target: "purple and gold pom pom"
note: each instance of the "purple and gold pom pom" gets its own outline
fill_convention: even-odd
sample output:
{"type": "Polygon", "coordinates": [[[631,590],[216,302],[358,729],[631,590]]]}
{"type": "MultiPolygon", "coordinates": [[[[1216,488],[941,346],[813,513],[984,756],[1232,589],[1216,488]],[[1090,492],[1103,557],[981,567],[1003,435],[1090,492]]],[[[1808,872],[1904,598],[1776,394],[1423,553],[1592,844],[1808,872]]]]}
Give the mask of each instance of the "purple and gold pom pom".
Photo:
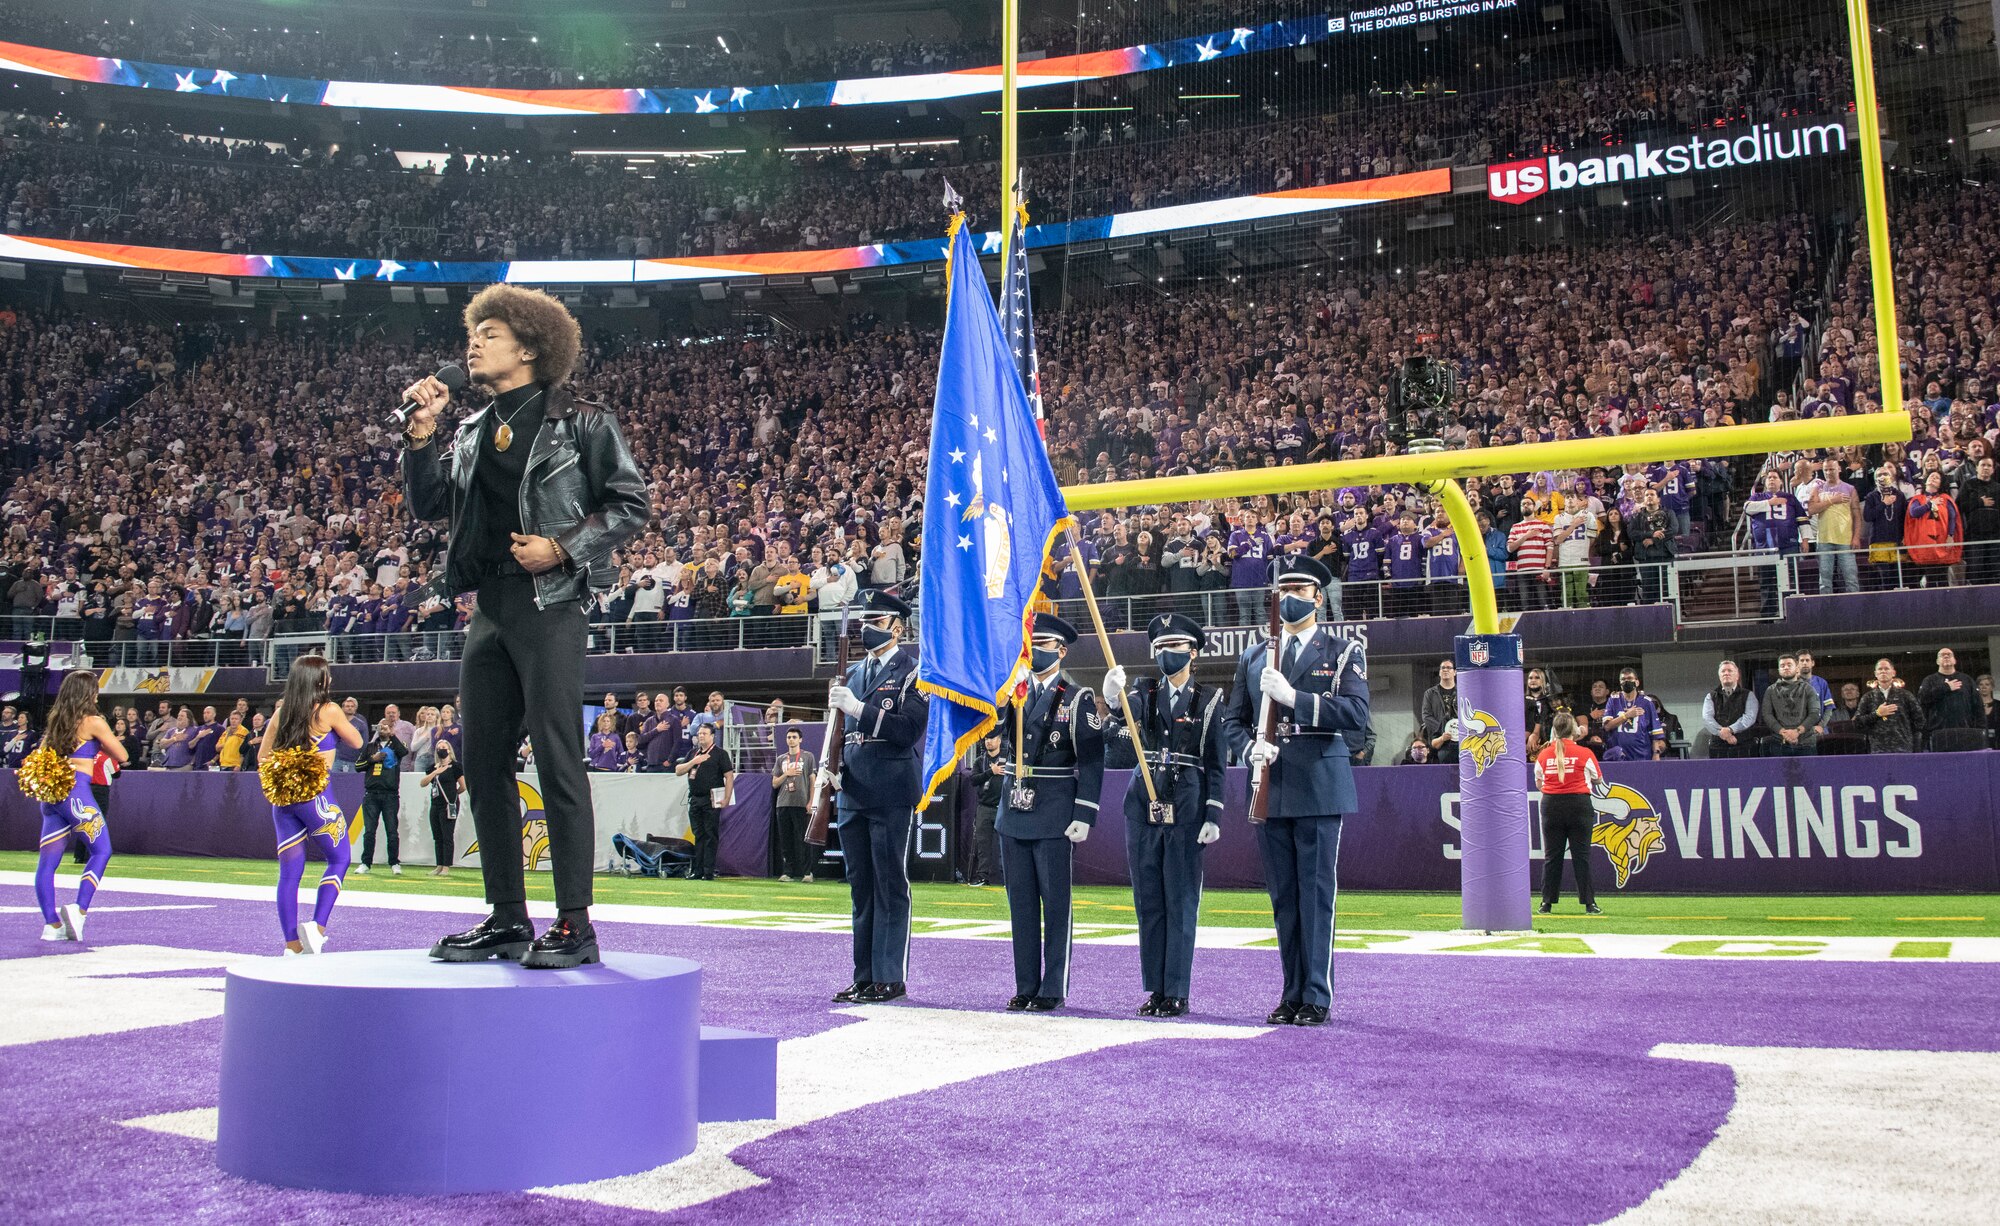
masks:
{"type": "Polygon", "coordinates": [[[307,746],[297,746],[275,751],[260,762],[258,769],[262,791],[271,803],[282,806],[304,803],[319,795],[326,785],[328,770],[325,760],[317,750],[307,746]]]}
{"type": "Polygon", "coordinates": [[[26,756],[18,770],[17,781],[23,794],[40,803],[57,804],[67,798],[75,784],[76,775],[66,759],[52,748],[45,747],[36,750],[26,756]]]}

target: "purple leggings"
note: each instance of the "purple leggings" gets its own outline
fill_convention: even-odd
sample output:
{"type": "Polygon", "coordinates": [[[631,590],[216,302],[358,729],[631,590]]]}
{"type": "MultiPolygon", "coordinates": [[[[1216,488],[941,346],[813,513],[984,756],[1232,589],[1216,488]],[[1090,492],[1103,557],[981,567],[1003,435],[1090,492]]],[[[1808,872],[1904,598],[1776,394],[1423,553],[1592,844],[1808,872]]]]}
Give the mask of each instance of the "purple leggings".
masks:
{"type": "Polygon", "coordinates": [[[52,925],[58,922],[54,875],[67,850],[72,831],[85,839],[89,858],[77,892],[77,906],[87,913],[112,852],[106,821],[98,809],[87,778],[79,775],[68,797],[56,804],[40,803],[42,827],[34,891],[45,922],[52,925]]]}
{"type": "Polygon", "coordinates": [[[272,808],[280,870],[277,891],[278,918],[286,941],[298,940],[298,892],[306,861],[305,845],[309,841],[323,856],[327,865],[319,884],[312,921],[325,929],[353,856],[345,817],[325,792],[308,802],[272,808]]]}

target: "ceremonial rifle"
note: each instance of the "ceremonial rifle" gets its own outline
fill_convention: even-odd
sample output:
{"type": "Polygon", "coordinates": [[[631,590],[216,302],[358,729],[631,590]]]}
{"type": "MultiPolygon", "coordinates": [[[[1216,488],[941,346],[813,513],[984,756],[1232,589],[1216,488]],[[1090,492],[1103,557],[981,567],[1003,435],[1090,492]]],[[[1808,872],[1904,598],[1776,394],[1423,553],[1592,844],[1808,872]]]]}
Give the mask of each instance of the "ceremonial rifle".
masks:
{"type": "MultiPolygon", "coordinates": [[[[1270,764],[1253,766],[1250,788],[1248,819],[1250,823],[1260,825],[1266,823],[1269,804],[1270,764]]],[[[1279,659],[1281,628],[1278,596],[1274,589],[1269,598],[1269,636],[1267,650],[1267,666],[1276,667],[1279,659]]],[[[1259,716],[1257,739],[1275,744],[1277,706],[1267,688],[1262,694],[1259,716]]]]}
{"type": "MultiPolygon", "coordinates": [[[[815,776],[808,808],[809,816],[804,841],[811,846],[823,849],[827,844],[836,806],[835,790],[830,783],[842,770],[845,738],[845,713],[835,708],[829,708],[819,769],[815,776]]],[[[850,665],[850,642],[848,632],[850,606],[843,606],[838,631],[838,648],[839,674],[844,685],[850,665]]]]}

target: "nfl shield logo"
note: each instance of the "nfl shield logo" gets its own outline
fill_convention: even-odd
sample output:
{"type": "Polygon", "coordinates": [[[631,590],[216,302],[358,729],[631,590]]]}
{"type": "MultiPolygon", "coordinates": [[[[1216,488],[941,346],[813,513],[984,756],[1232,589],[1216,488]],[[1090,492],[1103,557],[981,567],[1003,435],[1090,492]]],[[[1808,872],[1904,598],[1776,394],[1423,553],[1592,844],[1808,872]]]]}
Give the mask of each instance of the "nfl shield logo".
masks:
{"type": "Polygon", "coordinates": [[[1482,639],[1470,645],[1467,654],[1469,662],[1476,667],[1484,666],[1489,663],[1491,656],[1490,650],[1486,641],[1482,639]]]}

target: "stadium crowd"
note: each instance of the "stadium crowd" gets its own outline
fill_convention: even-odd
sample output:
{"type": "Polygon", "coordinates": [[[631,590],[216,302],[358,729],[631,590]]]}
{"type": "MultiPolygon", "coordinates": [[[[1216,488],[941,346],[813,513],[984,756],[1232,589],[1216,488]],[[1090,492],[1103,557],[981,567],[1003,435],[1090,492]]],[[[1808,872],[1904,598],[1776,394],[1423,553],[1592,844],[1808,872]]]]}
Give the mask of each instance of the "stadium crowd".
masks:
{"type": "MultiPolygon", "coordinates": [[[[1066,482],[1385,454],[1385,377],[1420,334],[1461,368],[1463,411],[1444,441],[1460,447],[1729,422],[1760,412],[1780,366],[1774,343],[1816,279],[1812,245],[1801,219],[1738,224],[1692,240],[1661,237],[1378,273],[1299,271],[1045,313],[1040,325],[1051,459],[1066,482]]],[[[465,611],[403,604],[426,580],[444,542],[401,512],[394,433],[378,410],[452,342],[450,321],[414,346],[289,333],[93,324],[69,315],[15,317],[1,339],[15,396],[0,412],[0,449],[9,470],[1,594],[20,625],[53,615],[60,636],[130,641],[133,662],[157,663],[161,641],[254,639],[293,628],[444,633],[465,611]],[[118,379],[152,382],[142,401],[90,409],[118,379]]],[[[837,609],[859,586],[900,584],[916,571],[935,335],[855,321],[841,331],[672,344],[598,340],[576,382],[627,420],[659,518],[625,553],[598,620],[639,624],[837,609]]],[[[1463,567],[1432,503],[1415,491],[1352,489],[1255,503],[1219,503],[1091,517],[1086,550],[1121,618],[1206,594],[1209,617],[1229,621],[1228,590],[1259,587],[1272,553],[1305,549],[1335,564],[1347,616],[1400,615],[1457,607],[1463,567]]],[[[1519,608],[1657,600],[1675,552],[1724,545],[1732,522],[1728,465],[1694,462],[1624,472],[1536,473],[1471,483],[1504,602],[1519,608]]]]}
{"type": "MultiPolygon", "coordinates": [[[[457,156],[407,169],[387,150],[288,148],[128,125],[94,128],[51,117],[16,116],[0,124],[0,208],[8,233],[233,252],[443,260],[679,256],[845,246],[934,236],[941,230],[943,179],[974,201],[997,196],[997,174],[975,149],[955,166],[937,148],[748,154],[647,163],[643,174],[602,158],[457,156]]],[[[1023,171],[1033,218],[1045,222],[1399,173],[1442,162],[1471,165],[1599,144],[1626,136],[1837,110],[1847,96],[1845,58],[1826,49],[1804,48],[1647,68],[1622,68],[1483,94],[1376,95],[1338,113],[1245,126],[1237,115],[1202,124],[1198,113],[1069,130],[1065,150],[1026,159],[1023,171]]]]}

